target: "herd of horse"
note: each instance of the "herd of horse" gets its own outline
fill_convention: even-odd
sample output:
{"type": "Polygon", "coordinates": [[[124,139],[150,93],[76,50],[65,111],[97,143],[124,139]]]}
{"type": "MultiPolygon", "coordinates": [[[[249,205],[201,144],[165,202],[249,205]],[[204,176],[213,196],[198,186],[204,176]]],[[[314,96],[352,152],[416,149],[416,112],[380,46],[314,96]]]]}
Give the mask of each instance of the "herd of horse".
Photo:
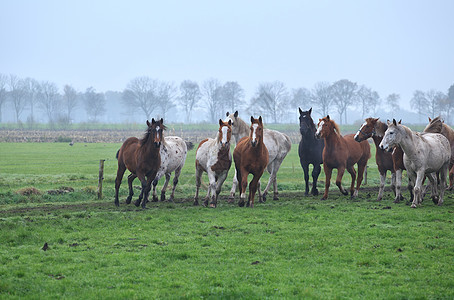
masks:
{"type": "MultiPolygon", "coordinates": [[[[454,131],[439,117],[431,119],[422,133],[415,132],[395,120],[384,123],[377,118],[367,118],[355,134],[342,135],[338,125],[328,115],[320,119],[316,127],[311,115],[312,108],[304,112],[299,108],[299,116],[301,139],[298,150],[305,181],[305,195],[318,196],[317,182],[323,165],[325,176],[325,187],[322,200],[327,199],[331,180],[332,170],[337,169],[336,184],[343,195],[350,194],[342,185],[342,178],[345,170],[351,175],[350,198],[357,197],[368,161],[371,155],[368,139],[372,138],[376,148],[375,158],[380,176],[380,183],[377,200],[382,201],[387,171],[391,172],[391,186],[395,196],[395,204],[403,200],[401,189],[402,183],[402,171],[406,170],[408,178],[408,187],[411,196],[412,208],[420,205],[425,193],[424,182],[427,177],[430,183],[432,200],[435,204],[442,205],[449,171],[449,189],[453,189],[454,173],[454,131]],[[309,165],[312,165],[312,189],[309,182],[309,165]]],[[[251,117],[249,125],[239,117],[237,110],[233,115],[227,112],[225,120],[219,119],[219,128],[215,138],[208,138],[201,141],[196,151],[195,169],[196,173],[196,191],[193,204],[199,206],[199,194],[202,174],[206,172],[209,180],[208,189],[203,204],[213,208],[217,206],[219,194],[232,164],[231,142],[233,137],[236,145],[233,151],[233,159],[235,166],[235,172],[228,202],[233,204],[238,186],[239,193],[238,206],[254,207],[254,195],[258,192],[259,202],[265,202],[269,189],[273,186],[274,200],[279,200],[276,175],[284,159],[291,148],[291,140],[287,135],[278,131],[264,128],[262,117],[257,118],[251,117]],[[268,182],[262,193],[260,179],[266,169],[270,174],[268,182]],[[249,185],[249,194],[246,202],[247,181],[249,173],[253,175],[249,185]]],[[[183,138],[175,136],[164,137],[163,133],[166,128],[162,119],[147,121],[148,128],[142,139],[132,137],[127,139],[117,152],[118,168],[115,183],[115,205],[119,206],[119,190],[124,173],[127,168],[131,173],[128,177],[129,194],[125,203],[130,204],[134,194],[132,184],[135,178],[139,178],[142,187],[139,197],[133,204],[145,208],[153,184],[152,201],[158,201],[156,194],[156,185],[161,177],[165,176],[166,180],[161,192],[161,201],[165,200],[165,194],[172,174],[174,171],[173,189],[169,200],[173,201],[176,186],[189,149],[183,138]]]]}

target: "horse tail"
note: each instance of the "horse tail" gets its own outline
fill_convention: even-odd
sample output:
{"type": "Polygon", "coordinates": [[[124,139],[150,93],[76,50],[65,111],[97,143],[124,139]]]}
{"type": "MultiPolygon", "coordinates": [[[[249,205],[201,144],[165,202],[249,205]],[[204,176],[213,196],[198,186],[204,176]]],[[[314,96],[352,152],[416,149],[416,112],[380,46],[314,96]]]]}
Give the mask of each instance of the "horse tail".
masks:
{"type": "Polygon", "coordinates": [[[194,148],[194,144],[193,143],[189,141],[185,141],[187,148],[188,151],[192,150],[194,148]]]}
{"type": "Polygon", "coordinates": [[[116,154],[116,159],[118,160],[120,149],[119,149],[116,154]]]}

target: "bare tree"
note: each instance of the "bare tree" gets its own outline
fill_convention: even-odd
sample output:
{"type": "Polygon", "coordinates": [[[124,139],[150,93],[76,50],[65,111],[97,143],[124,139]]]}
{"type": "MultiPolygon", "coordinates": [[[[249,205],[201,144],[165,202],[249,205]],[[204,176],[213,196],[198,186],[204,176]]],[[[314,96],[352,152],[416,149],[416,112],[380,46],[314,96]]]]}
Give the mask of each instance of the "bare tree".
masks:
{"type": "Polygon", "coordinates": [[[392,115],[392,117],[394,117],[394,113],[398,111],[399,111],[400,107],[399,105],[400,95],[395,93],[392,93],[386,97],[386,103],[390,110],[392,115]]]}
{"type": "Polygon", "coordinates": [[[284,83],[277,81],[270,83],[264,83],[260,84],[257,90],[255,95],[252,99],[248,110],[254,115],[260,115],[268,117],[273,120],[274,124],[280,122],[281,118],[285,115],[288,104],[290,98],[287,89],[284,84],[284,83]]]}
{"type": "Polygon", "coordinates": [[[312,102],[313,96],[311,92],[307,89],[305,88],[297,88],[299,89],[294,89],[292,92],[292,98],[291,103],[293,107],[299,107],[306,108],[312,106],[312,102]]]}
{"type": "Polygon", "coordinates": [[[78,104],[78,94],[76,90],[71,86],[69,85],[65,85],[63,89],[63,99],[62,104],[65,111],[65,118],[69,125],[70,121],[71,123],[72,112],[74,111],[78,104]]]}
{"type": "Polygon", "coordinates": [[[454,84],[449,87],[447,96],[445,100],[444,111],[446,112],[447,116],[447,123],[450,123],[450,118],[452,109],[454,106],[454,84]]]}
{"type": "Polygon", "coordinates": [[[145,76],[135,78],[129,82],[126,88],[123,92],[122,100],[125,105],[129,108],[136,109],[140,109],[145,115],[148,120],[150,120],[153,112],[160,106],[159,99],[159,84],[158,80],[149,78],[150,77],[145,76]]]}
{"type": "Polygon", "coordinates": [[[160,82],[159,86],[158,99],[158,103],[160,103],[161,117],[165,120],[168,112],[173,108],[175,107],[175,105],[174,100],[176,96],[177,90],[173,83],[160,82]]]}
{"type": "Polygon", "coordinates": [[[236,82],[232,81],[228,81],[230,82],[226,82],[223,86],[223,97],[227,108],[234,112],[239,109],[243,106],[242,104],[244,100],[244,91],[242,87],[236,82]]]}
{"type": "Polygon", "coordinates": [[[375,110],[380,101],[380,98],[377,92],[363,85],[358,89],[357,93],[358,105],[360,107],[362,114],[360,119],[364,119],[366,114],[370,112],[374,113],[375,115],[375,110]]]}
{"type": "Polygon", "coordinates": [[[196,106],[201,97],[201,94],[199,86],[197,83],[189,80],[184,80],[180,85],[180,96],[178,99],[180,104],[184,109],[186,116],[186,122],[191,122],[191,116],[193,110],[196,106]]]}
{"type": "Polygon", "coordinates": [[[333,102],[333,97],[331,88],[331,84],[327,82],[319,82],[317,83],[316,83],[312,91],[312,100],[315,107],[318,107],[322,114],[322,116],[324,116],[328,115],[333,102]]]}
{"type": "MultiPolygon", "coordinates": [[[[429,107],[429,102],[426,97],[424,92],[419,90],[416,90],[413,94],[413,96],[411,100],[410,99],[410,104],[412,109],[416,110],[420,117],[426,112],[428,105],[429,107]]],[[[422,119],[418,120],[421,121],[421,120],[422,119]]]]}
{"type": "Polygon", "coordinates": [[[84,94],[84,103],[86,111],[89,116],[91,121],[96,122],[98,121],[98,117],[104,114],[106,110],[105,108],[106,102],[105,97],[103,93],[97,93],[95,89],[92,87],[88,87],[90,88],[87,88],[84,94]]]}
{"type": "Polygon", "coordinates": [[[8,93],[7,92],[7,81],[8,79],[6,75],[0,74],[0,124],[2,121],[2,109],[7,100],[8,93]]]}
{"type": "Polygon", "coordinates": [[[216,123],[216,121],[222,113],[223,109],[222,96],[222,84],[216,79],[212,78],[203,82],[201,91],[205,102],[206,108],[208,109],[208,113],[210,122],[216,123]]]}
{"type": "Polygon", "coordinates": [[[353,104],[357,96],[358,87],[357,83],[352,82],[346,79],[343,79],[336,82],[332,85],[333,100],[336,105],[340,118],[340,124],[343,124],[342,116],[344,116],[345,123],[347,123],[347,108],[353,104]]]}
{"type": "Polygon", "coordinates": [[[27,92],[27,97],[29,102],[30,108],[30,116],[28,120],[29,124],[34,124],[35,122],[34,111],[34,107],[37,101],[38,101],[38,97],[41,91],[41,87],[40,83],[36,80],[31,78],[26,78],[24,82],[27,92]]]}
{"type": "Polygon", "coordinates": [[[19,124],[21,114],[25,108],[27,103],[26,100],[26,96],[27,92],[24,80],[20,79],[16,76],[11,74],[9,77],[9,97],[13,105],[15,111],[16,117],[16,122],[18,122],[19,124]]]}
{"type": "Polygon", "coordinates": [[[38,102],[41,108],[47,116],[49,124],[54,124],[58,117],[61,109],[61,97],[58,92],[58,88],[56,84],[52,82],[45,81],[40,84],[40,91],[38,95],[38,102]]]}
{"type": "Polygon", "coordinates": [[[429,106],[429,112],[433,118],[441,114],[443,105],[443,103],[447,97],[444,93],[431,89],[425,93],[426,99],[428,100],[429,106]]]}

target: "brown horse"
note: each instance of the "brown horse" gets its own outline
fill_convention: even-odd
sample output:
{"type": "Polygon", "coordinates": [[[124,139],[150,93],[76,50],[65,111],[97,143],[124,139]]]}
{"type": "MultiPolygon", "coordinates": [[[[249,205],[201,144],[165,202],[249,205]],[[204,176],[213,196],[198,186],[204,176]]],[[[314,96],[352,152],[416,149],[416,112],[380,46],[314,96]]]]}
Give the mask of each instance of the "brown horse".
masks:
{"type": "Polygon", "coordinates": [[[447,138],[450,143],[451,149],[451,158],[449,166],[449,190],[453,190],[454,178],[454,130],[444,123],[440,116],[433,119],[429,118],[429,123],[424,130],[424,132],[435,133],[439,133],[443,135],[447,138]]]}
{"type": "Polygon", "coordinates": [[[151,189],[151,183],[155,178],[161,162],[160,153],[160,147],[162,140],[162,133],[165,128],[163,124],[163,119],[156,121],[153,118],[151,123],[147,120],[147,124],[148,128],[143,138],[139,140],[137,137],[129,137],[123,144],[117,153],[118,165],[117,174],[115,182],[115,205],[119,207],[119,201],[118,196],[119,190],[124,173],[128,169],[132,174],[128,176],[129,194],[125,203],[130,204],[133,195],[132,190],[132,182],[137,176],[141,182],[142,188],[141,194],[135,204],[138,207],[142,201],[142,208],[145,208],[149,193],[151,189]]]}
{"type": "Polygon", "coordinates": [[[333,167],[338,169],[337,175],[336,184],[343,195],[349,195],[342,185],[342,179],[345,169],[351,174],[352,179],[350,193],[352,198],[357,197],[360,186],[362,182],[363,176],[368,160],[371,157],[369,144],[366,140],[359,143],[354,140],[354,134],[341,136],[340,131],[338,126],[329,116],[319,119],[318,127],[316,133],[316,137],[320,138],[324,138],[325,144],[323,152],[323,165],[326,178],[324,194],[322,200],[327,199],[333,167]],[[358,164],[358,173],[356,190],[354,190],[356,175],[356,171],[353,164],[358,164]]]}
{"type": "Polygon", "coordinates": [[[253,174],[253,177],[249,185],[249,194],[247,206],[253,208],[254,206],[254,197],[257,190],[258,184],[261,177],[268,164],[269,158],[269,154],[264,142],[263,124],[261,115],[257,120],[251,116],[251,120],[250,133],[248,137],[243,137],[237,144],[234,150],[233,156],[237,173],[237,177],[239,182],[240,199],[238,203],[240,207],[244,206],[246,196],[245,195],[247,184],[247,178],[249,174],[253,174]]]}
{"type": "Polygon", "coordinates": [[[388,125],[380,121],[379,118],[367,118],[353,138],[358,142],[369,139],[371,136],[376,146],[376,162],[380,175],[380,182],[379,193],[376,201],[382,201],[387,170],[392,173],[392,180],[391,187],[395,195],[395,203],[397,203],[404,198],[401,193],[402,175],[402,170],[406,170],[403,164],[403,152],[400,147],[396,146],[392,154],[389,152],[379,148],[379,145],[383,138],[384,134],[388,127],[388,125]]]}

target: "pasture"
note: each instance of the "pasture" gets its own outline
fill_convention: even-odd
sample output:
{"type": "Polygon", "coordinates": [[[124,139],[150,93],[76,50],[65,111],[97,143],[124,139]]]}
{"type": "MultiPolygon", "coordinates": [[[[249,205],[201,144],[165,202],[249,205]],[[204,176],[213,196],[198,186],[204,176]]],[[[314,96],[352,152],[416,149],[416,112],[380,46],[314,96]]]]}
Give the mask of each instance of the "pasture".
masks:
{"type": "MultiPolygon", "coordinates": [[[[190,150],[175,193],[176,203],[148,203],[146,210],[123,203],[128,193],[125,178],[120,189],[120,208],[114,206],[114,183],[117,165],[115,154],[121,143],[76,143],[72,148],[66,143],[0,143],[0,298],[246,298],[250,299],[275,298],[454,299],[454,193],[447,191],[444,206],[438,207],[427,197],[420,208],[412,209],[405,203],[409,198],[407,190],[403,190],[406,201],[394,205],[394,197],[388,185],[382,202],[376,202],[379,180],[373,152],[368,164],[368,178],[359,191],[359,197],[353,200],[341,194],[335,185],[331,185],[329,198],[321,202],[320,197],[304,196],[303,172],[299,164],[298,145],[294,143],[277,176],[280,200],[256,204],[254,209],[237,207],[238,197],[233,205],[227,203],[233,175],[233,165],[224,184],[217,209],[194,207],[192,203],[195,192],[195,149],[190,150]],[[99,159],[105,159],[103,200],[96,200],[99,159]],[[49,249],[41,250],[46,242],[49,249]]],[[[322,171],[319,180],[319,191],[323,190],[325,176],[322,171]]],[[[208,179],[204,174],[201,194],[205,195],[208,179]]],[[[269,176],[266,172],[262,178],[262,189],[269,176]]],[[[349,185],[350,176],[344,176],[344,186],[349,185]]],[[[157,192],[164,182],[161,178],[157,192]]]]}

